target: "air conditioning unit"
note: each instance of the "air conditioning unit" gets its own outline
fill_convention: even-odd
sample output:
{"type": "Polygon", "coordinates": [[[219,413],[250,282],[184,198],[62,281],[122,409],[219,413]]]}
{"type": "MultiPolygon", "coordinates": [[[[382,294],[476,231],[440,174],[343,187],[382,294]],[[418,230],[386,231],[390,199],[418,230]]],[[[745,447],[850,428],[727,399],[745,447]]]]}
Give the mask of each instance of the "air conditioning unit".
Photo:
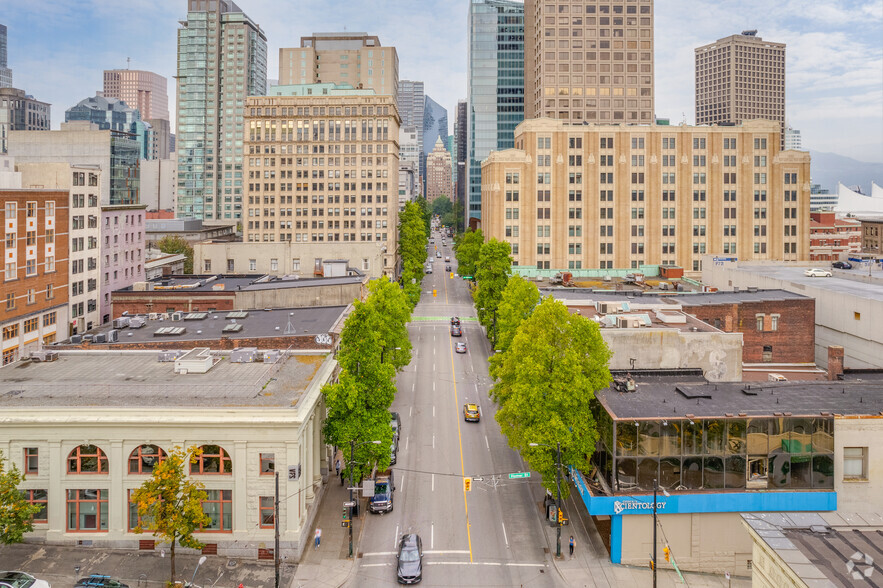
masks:
{"type": "Polygon", "coordinates": [[[85,342],[89,342],[91,343],[93,341],[94,335],[90,334],[87,334],[83,336],[83,341],[85,342]]]}
{"type": "Polygon", "coordinates": [[[179,350],[166,350],[158,353],[157,359],[158,362],[172,362],[176,360],[179,356],[183,354],[183,351],[179,350]]]}
{"type": "Polygon", "coordinates": [[[95,343],[106,343],[107,341],[107,335],[104,333],[99,333],[95,334],[92,340],[95,343]]]}
{"type": "Polygon", "coordinates": [[[171,314],[171,320],[174,321],[181,321],[183,318],[183,313],[179,311],[171,314]]]}
{"type": "Polygon", "coordinates": [[[280,350],[267,350],[262,355],[262,361],[265,363],[276,363],[281,358],[282,354],[280,350]]]}
{"type": "Polygon", "coordinates": [[[118,342],[119,338],[119,331],[115,329],[113,329],[107,332],[107,342],[112,343],[118,342]]]}
{"type": "Polygon", "coordinates": [[[72,335],[70,338],[70,343],[73,344],[78,344],[82,343],[82,336],[80,335],[72,335]]]}
{"type": "Polygon", "coordinates": [[[144,317],[140,316],[131,317],[128,324],[129,328],[136,329],[144,327],[146,323],[144,317]]]}
{"type": "Polygon", "coordinates": [[[159,316],[159,314],[157,313],[149,313],[148,316],[149,320],[158,320],[159,316]]]}
{"type": "Polygon", "coordinates": [[[256,347],[247,347],[245,348],[236,348],[232,350],[230,357],[230,363],[248,363],[255,362],[258,356],[258,351],[256,347]]]}
{"type": "Polygon", "coordinates": [[[113,320],[112,324],[114,329],[121,329],[129,326],[130,317],[121,317],[113,320]]]}
{"type": "Polygon", "coordinates": [[[30,353],[30,357],[31,361],[38,362],[49,362],[54,361],[58,359],[58,353],[50,351],[36,351],[30,353]]]}

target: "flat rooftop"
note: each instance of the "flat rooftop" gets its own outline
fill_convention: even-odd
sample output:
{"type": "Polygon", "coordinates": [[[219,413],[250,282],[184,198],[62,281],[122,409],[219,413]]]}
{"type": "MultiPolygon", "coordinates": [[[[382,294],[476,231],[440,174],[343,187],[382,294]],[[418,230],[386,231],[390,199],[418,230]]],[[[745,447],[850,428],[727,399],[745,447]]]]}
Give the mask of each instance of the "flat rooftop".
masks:
{"type": "Polygon", "coordinates": [[[869,282],[867,269],[856,267],[850,270],[830,269],[830,262],[810,262],[805,265],[797,266],[789,266],[773,264],[759,264],[747,262],[743,262],[731,270],[789,282],[796,288],[801,289],[809,287],[824,290],[834,294],[883,302],[883,274],[878,270],[874,270],[869,282]],[[804,275],[804,271],[810,268],[828,269],[833,272],[833,277],[808,277],[804,275]]]}
{"type": "Polygon", "coordinates": [[[743,415],[751,417],[769,416],[816,417],[827,415],[883,415],[883,380],[875,378],[858,378],[842,381],[708,383],[697,377],[644,377],[639,375],[635,377],[637,386],[635,392],[619,392],[611,386],[595,394],[614,419],[641,419],[652,420],[685,418],[687,414],[699,418],[723,418],[743,415]]]}
{"type": "Polygon", "coordinates": [[[883,582],[879,570],[883,555],[883,513],[849,514],[834,512],[812,513],[742,513],[742,519],[785,563],[805,584],[812,587],[833,586],[882,586],[883,582]]]}
{"type": "MultiPolygon", "coordinates": [[[[138,328],[125,327],[118,330],[118,344],[123,345],[135,343],[153,342],[217,340],[222,337],[237,338],[254,338],[314,335],[331,333],[348,306],[325,306],[266,310],[181,312],[182,320],[150,320],[148,315],[137,315],[146,319],[145,326],[138,328]],[[176,329],[184,329],[179,334],[176,329]]],[[[112,325],[106,325],[94,330],[90,334],[106,333],[113,329],[112,325]]]]}
{"type": "Polygon", "coordinates": [[[620,301],[629,301],[638,304],[663,304],[691,306],[726,304],[745,302],[772,301],[805,299],[810,297],[780,289],[762,289],[742,290],[735,292],[724,291],[712,292],[690,292],[626,291],[598,290],[583,288],[562,288],[539,288],[542,295],[551,295],[555,298],[566,302],[581,301],[615,302],[620,301]]]}
{"type": "Polygon", "coordinates": [[[295,407],[326,358],[325,354],[285,356],[276,363],[230,363],[229,352],[215,354],[222,360],[205,374],[191,373],[184,375],[174,373],[175,362],[158,362],[158,352],[125,351],[109,352],[60,352],[58,360],[51,362],[16,362],[0,369],[0,416],[4,409],[50,407],[121,407],[180,407],[217,408],[240,407],[295,407]]]}
{"type": "MultiPolygon", "coordinates": [[[[337,277],[297,278],[286,278],[269,276],[264,274],[254,274],[252,275],[191,275],[162,277],[148,282],[154,288],[148,291],[154,294],[165,291],[174,292],[252,291],[259,290],[315,287],[320,286],[333,286],[362,283],[364,279],[364,275],[341,276],[337,277]]],[[[130,286],[114,292],[141,292],[130,286]]]]}

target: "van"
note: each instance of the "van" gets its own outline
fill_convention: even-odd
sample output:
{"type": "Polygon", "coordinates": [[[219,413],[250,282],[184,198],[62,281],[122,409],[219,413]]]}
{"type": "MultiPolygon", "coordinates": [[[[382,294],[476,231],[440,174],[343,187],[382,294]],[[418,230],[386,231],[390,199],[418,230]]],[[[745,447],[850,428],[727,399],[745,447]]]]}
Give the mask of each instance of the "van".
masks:
{"type": "Polygon", "coordinates": [[[394,480],[394,474],[393,470],[389,469],[383,472],[377,472],[374,477],[374,496],[369,499],[369,511],[373,513],[384,513],[393,511],[393,498],[395,489],[394,480]]]}

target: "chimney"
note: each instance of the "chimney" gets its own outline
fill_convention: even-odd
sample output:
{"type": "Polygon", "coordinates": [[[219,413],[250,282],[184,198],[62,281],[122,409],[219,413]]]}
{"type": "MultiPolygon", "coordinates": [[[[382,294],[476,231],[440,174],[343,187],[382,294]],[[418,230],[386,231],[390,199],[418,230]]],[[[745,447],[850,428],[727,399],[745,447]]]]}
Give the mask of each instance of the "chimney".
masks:
{"type": "Polygon", "coordinates": [[[834,345],[828,346],[827,361],[827,377],[828,381],[836,381],[843,373],[844,348],[842,346],[834,345]]]}

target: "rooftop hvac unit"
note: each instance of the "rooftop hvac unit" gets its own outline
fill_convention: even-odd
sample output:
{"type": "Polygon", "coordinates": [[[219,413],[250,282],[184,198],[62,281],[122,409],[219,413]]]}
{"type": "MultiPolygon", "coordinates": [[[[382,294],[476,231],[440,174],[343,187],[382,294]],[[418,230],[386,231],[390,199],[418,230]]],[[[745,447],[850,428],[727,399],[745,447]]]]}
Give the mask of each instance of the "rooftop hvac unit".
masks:
{"type": "Polygon", "coordinates": [[[114,319],[112,324],[114,329],[121,329],[129,326],[130,317],[119,317],[121,318],[114,319]]]}
{"type": "Polygon", "coordinates": [[[83,336],[83,341],[85,342],[89,342],[91,343],[93,341],[94,335],[90,334],[87,334],[83,336]]]}
{"type": "Polygon", "coordinates": [[[49,362],[54,361],[58,359],[58,353],[50,351],[34,351],[36,352],[31,352],[30,357],[31,360],[37,362],[49,362]]]}
{"type": "Polygon", "coordinates": [[[107,342],[112,343],[118,342],[119,338],[119,331],[115,329],[113,329],[107,332],[107,342]]]}
{"type": "Polygon", "coordinates": [[[183,318],[183,313],[179,311],[171,314],[171,320],[174,321],[181,321],[183,318]]]}
{"type": "Polygon", "coordinates": [[[70,338],[70,343],[73,344],[80,344],[82,341],[82,336],[80,335],[72,335],[70,338]]]}
{"type": "Polygon", "coordinates": [[[134,329],[141,328],[145,326],[146,322],[144,318],[139,316],[129,318],[129,327],[134,329]]]}
{"type": "Polygon", "coordinates": [[[176,360],[176,359],[184,353],[180,350],[166,350],[158,353],[157,359],[158,362],[172,362],[176,360]]]}
{"type": "Polygon", "coordinates": [[[262,361],[265,363],[276,363],[280,359],[282,355],[280,350],[269,350],[262,353],[262,361]]]}
{"type": "Polygon", "coordinates": [[[106,343],[107,341],[107,337],[105,333],[98,333],[94,335],[93,340],[94,343],[106,343]]]}
{"type": "Polygon", "coordinates": [[[258,355],[258,349],[255,347],[245,347],[241,348],[236,348],[231,352],[230,361],[233,363],[248,363],[255,362],[258,355]]]}
{"type": "Polygon", "coordinates": [[[157,313],[149,313],[148,316],[149,320],[158,320],[159,316],[159,314],[157,313]]]}

